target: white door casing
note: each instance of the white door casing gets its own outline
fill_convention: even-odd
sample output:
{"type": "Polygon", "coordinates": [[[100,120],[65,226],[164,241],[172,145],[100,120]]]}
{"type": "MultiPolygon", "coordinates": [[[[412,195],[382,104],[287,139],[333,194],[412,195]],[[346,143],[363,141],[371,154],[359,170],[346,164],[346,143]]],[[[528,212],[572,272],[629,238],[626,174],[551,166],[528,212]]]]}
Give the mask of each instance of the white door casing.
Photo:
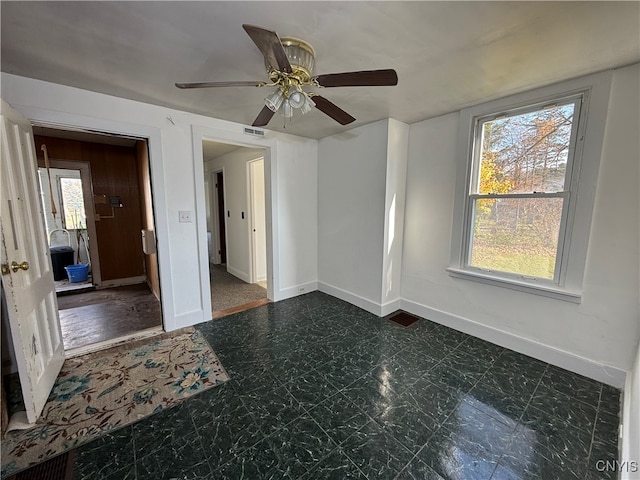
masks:
{"type": "Polygon", "coordinates": [[[36,154],[31,124],[3,100],[1,111],[1,190],[0,194],[1,214],[0,218],[1,234],[1,261],[3,265],[2,284],[7,303],[8,317],[23,394],[28,422],[33,424],[40,415],[64,361],[64,348],[60,325],[49,249],[45,234],[42,206],[38,195],[36,154]]]}

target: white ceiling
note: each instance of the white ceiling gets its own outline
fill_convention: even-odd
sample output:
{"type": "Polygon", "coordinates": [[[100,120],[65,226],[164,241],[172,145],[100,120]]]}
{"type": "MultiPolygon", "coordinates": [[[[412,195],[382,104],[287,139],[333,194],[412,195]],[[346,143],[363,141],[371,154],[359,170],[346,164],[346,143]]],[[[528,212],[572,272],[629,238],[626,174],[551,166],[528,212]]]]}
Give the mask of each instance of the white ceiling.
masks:
{"type": "Polygon", "coordinates": [[[626,65],[640,61],[640,2],[626,2],[419,2],[268,2],[160,2],[15,2],[1,1],[1,66],[3,71],[251,125],[270,90],[252,87],[235,87],[181,91],[173,85],[177,81],[267,80],[261,53],[240,26],[246,22],[275,30],[282,36],[294,36],[310,42],[316,50],[316,74],[394,67],[399,74],[398,87],[352,87],[323,89],[322,94],[358,119],[353,125],[342,127],[316,109],[284,126],[282,117],[275,116],[267,128],[313,138],[320,138],[387,117],[411,123],[494,98],[608,68],[626,65]]]}
{"type": "Polygon", "coordinates": [[[203,156],[204,160],[210,160],[226,154],[236,150],[243,147],[233,144],[222,143],[204,139],[203,142],[203,156]]]}

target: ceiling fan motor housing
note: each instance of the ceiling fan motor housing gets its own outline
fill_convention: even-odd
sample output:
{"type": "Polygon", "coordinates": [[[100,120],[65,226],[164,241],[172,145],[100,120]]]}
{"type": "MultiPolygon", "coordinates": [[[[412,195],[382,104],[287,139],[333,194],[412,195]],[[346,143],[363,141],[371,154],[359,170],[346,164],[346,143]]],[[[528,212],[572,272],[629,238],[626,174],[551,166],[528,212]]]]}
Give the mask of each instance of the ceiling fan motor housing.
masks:
{"type": "Polygon", "coordinates": [[[273,70],[266,61],[265,64],[271,81],[275,83],[285,75],[291,79],[291,83],[296,83],[301,86],[309,85],[315,64],[315,52],[310,44],[302,40],[291,37],[283,37],[281,42],[293,72],[289,74],[273,70]]]}

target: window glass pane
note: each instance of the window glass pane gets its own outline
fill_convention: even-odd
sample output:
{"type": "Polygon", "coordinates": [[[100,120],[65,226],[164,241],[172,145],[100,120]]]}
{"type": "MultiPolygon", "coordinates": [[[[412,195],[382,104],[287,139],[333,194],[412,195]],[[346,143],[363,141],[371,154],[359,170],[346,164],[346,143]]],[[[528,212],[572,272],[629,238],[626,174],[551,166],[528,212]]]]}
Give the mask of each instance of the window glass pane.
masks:
{"type": "Polygon", "coordinates": [[[477,180],[476,193],[483,194],[549,192],[563,191],[574,115],[574,104],[571,103],[481,123],[480,171],[477,180]]]}
{"type": "Polygon", "coordinates": [[[563,206],[563,198],[522,198],[476,199],[474,207],[473,234],[471,246],[470,266],[553,280],[556,260],[558,240],[563,206]]]}
{"type": "Polygon", "coordinates": [[[62,197],[62,202],[64,214],[65,229],[86,229],[86,220],[84,204],[82,192],[82,186],[81,179],[77,178],[60,178],[60,185],[62,197]]]}

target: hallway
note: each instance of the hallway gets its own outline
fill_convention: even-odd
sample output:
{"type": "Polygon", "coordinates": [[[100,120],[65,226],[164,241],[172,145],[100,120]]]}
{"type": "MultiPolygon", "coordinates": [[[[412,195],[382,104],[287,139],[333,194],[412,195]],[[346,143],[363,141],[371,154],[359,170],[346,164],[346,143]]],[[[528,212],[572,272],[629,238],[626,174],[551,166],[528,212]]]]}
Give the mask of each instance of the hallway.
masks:
{"type": "Polygon", "coordinates": [[[231,274],[227,272],[225,265],[219,264],[210,264],[211,293],[213,318],[218,318],[233,313],[258,306],[268,303],[267,295],[266,282],[259,282],[255,284],[250,284],[243,281],[231,274]]]}

